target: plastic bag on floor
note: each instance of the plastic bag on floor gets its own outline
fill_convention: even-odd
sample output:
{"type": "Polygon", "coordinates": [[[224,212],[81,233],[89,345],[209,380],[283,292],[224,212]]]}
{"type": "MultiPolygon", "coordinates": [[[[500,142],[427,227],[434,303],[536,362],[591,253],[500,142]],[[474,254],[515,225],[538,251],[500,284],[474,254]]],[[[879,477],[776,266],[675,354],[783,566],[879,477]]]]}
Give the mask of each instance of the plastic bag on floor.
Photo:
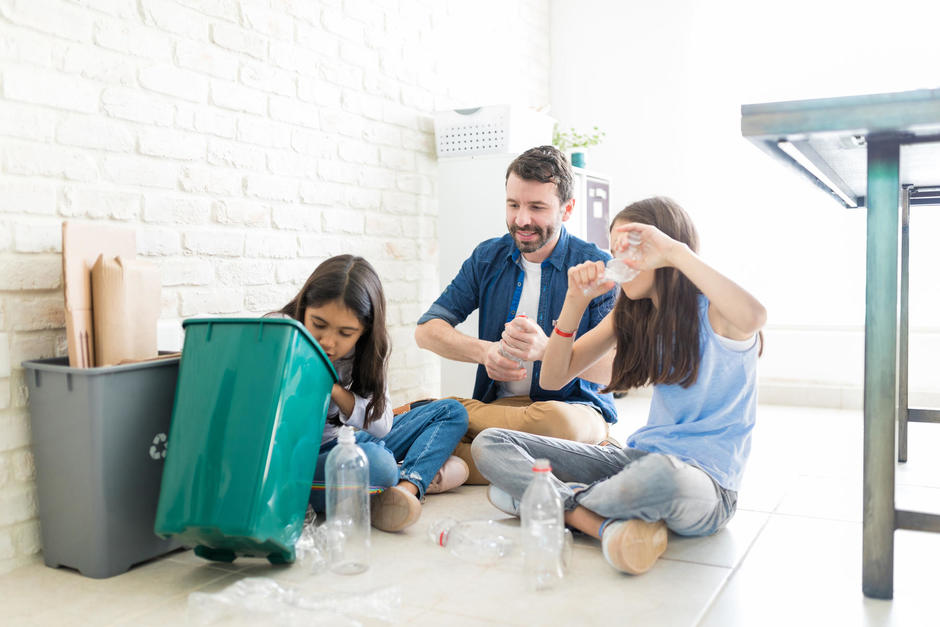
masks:
{"type": "Polygon", "coordinates": [[[223,621],[227,625],[247,625],[268,624],[294,626],[327,626],[352,627],[361,625],[355,616],[395,622],[401,603],[401,587],[396,585],[359,593],[341,593],[322,590],[305,594],[294,588],[283,587],[271,578],[256,577],[243,579],[216,593],[192,592],[188,599],[188,621],[192,624],[211,624],[223,621]]]}

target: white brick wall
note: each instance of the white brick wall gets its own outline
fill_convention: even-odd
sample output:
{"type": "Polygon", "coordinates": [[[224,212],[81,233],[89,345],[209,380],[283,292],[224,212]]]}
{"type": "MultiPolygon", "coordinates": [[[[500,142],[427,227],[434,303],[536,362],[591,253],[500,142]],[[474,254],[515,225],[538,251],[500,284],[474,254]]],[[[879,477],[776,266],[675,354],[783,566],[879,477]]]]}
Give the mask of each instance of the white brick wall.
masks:
{"type": "Polygon", "coordinates": [[[437,294],[436,167],[431,113],[440,108],[507,102],[540,106],[548,103],[549,0],[355,0],[1,0],[0,5],[0,573],[13,568],[40,550],[33,457],[21,361],[65,354],[61,285],[61,222],[67,218],[136,228],[139,254],[160,265],[163,285],[160,337],[168,349],[179,337],[180,320],[198,314],[258,314],[283,306],[322,259],[343,252],[362,254],[376,266],[385,284],[393,341],[391,384],[394,404],[437,393],[437,359],[413,345],[413,322],[437,294]]]}

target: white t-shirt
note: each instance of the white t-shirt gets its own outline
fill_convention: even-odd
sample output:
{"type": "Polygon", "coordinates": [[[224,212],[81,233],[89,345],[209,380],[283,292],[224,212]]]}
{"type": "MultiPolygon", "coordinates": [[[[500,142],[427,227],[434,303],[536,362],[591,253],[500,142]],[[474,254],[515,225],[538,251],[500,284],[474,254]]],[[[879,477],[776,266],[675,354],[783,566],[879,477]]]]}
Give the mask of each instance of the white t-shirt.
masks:
{"type": "MultiPolygon", "coordinates": [[[[541,264],[527,261],[524,257],[520,256],[524,271],[523,285],[516,316],[524,314],[536,322],[539,304],[541,280],[541,264]]],[[[526,377],[519,381],[499,382],[497,396],[501,398],[512,396],[529,396],[532,380],[533,362],[523,362],[523,366],[526,370],[526,377]]]]}
{"type": "MultiPolygon", "coordinates": [[[[340,427],[331,423],[331,419],[337,420],[344,425],[354,427],[358,430],[364,430],[378,439],[388,434],[393,424],[393,412],[387,385],[385,395],[386,404],[383,415],[367,426],[364,426],[366,408],[371,400],[371,395],[364,397],[352,393],[355,400],[353,410],[349,416],[343,414],[338,405],[331,398],[321,441],[321,446],[337,438],[340,427]]],[[[352,373],[355,347],[349,354],[332,362],[338,374],[340,384],[348,391],[352,381],[352,373]]]]}

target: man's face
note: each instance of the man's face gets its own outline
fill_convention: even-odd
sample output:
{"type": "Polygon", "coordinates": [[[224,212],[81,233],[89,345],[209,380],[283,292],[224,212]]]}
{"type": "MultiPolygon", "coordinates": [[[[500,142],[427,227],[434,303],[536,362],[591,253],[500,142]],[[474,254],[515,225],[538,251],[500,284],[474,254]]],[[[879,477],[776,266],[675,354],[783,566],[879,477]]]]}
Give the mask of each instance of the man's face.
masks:
{"type": "Polygon", "coordinates": [[[511,172],[506,184],[506,211],[507,227],[517,247],[529,261],[538,262],[543,261],[552,251],[558,235],[561,223],[569,218],[574,203],[573,199],[562,205],[558,197],[555,184],[523,179],[511,172]]]}

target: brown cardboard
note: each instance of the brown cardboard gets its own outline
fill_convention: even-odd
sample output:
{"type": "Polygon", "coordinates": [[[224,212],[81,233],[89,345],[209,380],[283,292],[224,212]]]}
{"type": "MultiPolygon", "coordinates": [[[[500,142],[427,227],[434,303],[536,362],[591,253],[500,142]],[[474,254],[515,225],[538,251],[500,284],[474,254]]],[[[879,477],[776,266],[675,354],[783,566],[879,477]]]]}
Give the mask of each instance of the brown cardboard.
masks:
{"type": "Polygon", "coordinates": [[[159,268],[153,263],[122,257],[106,257],[101,254],[93,267],[91,277],[94,329],[95,363],[97,367],[115,365],[122,362],[153,359],[157,356],[157,322],[159,315],[161,282],[159,268]]]}
{"type": "Polygon", "coordinates": [[[135,359],[122,360],[118,365],[122,365],[134,363],[141,363],[152,362],[162,360],[177,359],[181,357],[181,351],[174,352],[168,352],[162,353],[156,357],[141,360],[135,359]]]}
{"type": "Polygon", "coordinates": [[[69,365],[73,367],[91,367],[95,365],[94,350],[91,275],[92,266],[100,255],[111,257],[121,256],[132,260],[136,254],[136,239],[134,230],[113,228],[87,223],[64,222],[62,236],[63,258],[63,277],[67,334],[69,350],[69,365]]]}

